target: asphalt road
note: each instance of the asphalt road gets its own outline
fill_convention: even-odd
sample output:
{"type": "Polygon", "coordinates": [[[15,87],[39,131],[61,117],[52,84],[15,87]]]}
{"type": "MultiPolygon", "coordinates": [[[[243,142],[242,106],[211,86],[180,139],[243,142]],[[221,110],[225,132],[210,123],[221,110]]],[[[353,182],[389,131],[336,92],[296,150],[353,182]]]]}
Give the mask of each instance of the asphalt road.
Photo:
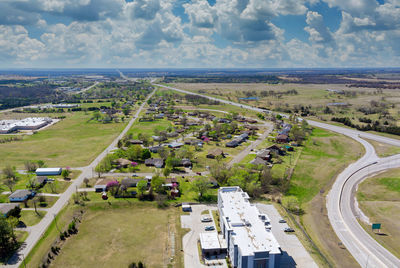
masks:
{"type": "MultiPolygon", "coordinates": [[[[311,120],[306,120],[310,125],[336,132],[347,136],[361,143],[365,149],[365,154],[357,161],[346,168],[337,178],[332,188],[327,197],[327,202],[328,216],[331,224],[335,232],[342,242],[357,261],[363,267],[400,267],[400,260],[388,251],[375,240],[360,226],[354,213],[351,205],[354,201],[352,198],[352,190],[361,180],[378,171],[382,171],[393,168],[400,167],[400,154],[386,158],[380,159],[376,154],[373,146],[361,138],[366,138],[391,145],[396,146],[400,146],[400,140],[393,139],[386,137],[342,127],[332,125],[311,120]],[[378,162],[368,167],[367,166],[374,162],[378,162]]],[[[172,87],[159,84],[154,85],[183,93],[200,96],[223,103],[262,113],[267,111],[247,105],[225,100],[172,87]]],[[[281,115],[287,118],[286,114],[281,115]]]]}
{"type": "Polygon", "coordinates": [[[47,229],[54,219],[55,215],[57,215],[60,211],[68,202],[71,198],[72,194],[74,194],[82,183],[85,177],[89,178],[92,177],[92,171],[105,156],[112,150],[117,147],[118,140],[122,139],[123,137],[131,127],[137,118],[144,107],[147,103],[147,100],[151,98],[156,91],[156,88],[146,99],[143,103],[139,108],[133,117],[125,128],[115,140],[101,153],[97,157],[91,164],[85,167],[81,168],[82,172],[78,178],[74,180],[64,193],[62,193],[56,203],[52,207],[47,210],[47,213],[40,222],[36,225],[31,227],[29,235],[25,241],[23,246],[8,262],[7,267],[18,267],[22,264],[23,260],[29,253],[47,229]]]}

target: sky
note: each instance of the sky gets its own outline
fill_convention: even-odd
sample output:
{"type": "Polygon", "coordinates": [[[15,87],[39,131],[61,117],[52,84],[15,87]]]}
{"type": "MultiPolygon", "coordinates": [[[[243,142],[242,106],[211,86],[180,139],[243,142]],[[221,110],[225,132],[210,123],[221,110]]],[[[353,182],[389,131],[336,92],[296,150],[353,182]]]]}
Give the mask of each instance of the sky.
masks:
{"type": "Polygon", "coordinates": [[[215,68],[302,68],[325,67],[400,67],[400,0],[0,0],[0,68],[215,68]]]}

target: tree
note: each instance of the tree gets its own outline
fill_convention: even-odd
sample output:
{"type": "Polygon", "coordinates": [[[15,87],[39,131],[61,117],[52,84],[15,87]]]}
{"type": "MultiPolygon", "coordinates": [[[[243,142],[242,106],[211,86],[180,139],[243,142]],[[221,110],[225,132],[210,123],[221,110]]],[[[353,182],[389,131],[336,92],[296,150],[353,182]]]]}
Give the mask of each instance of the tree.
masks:
{"type": "Polygon", "coordinates": [[[13,217],[19,219],[21,216],[21,208],[18,206],[16,206],[16,207],[10,210],[7,215],[9,217],[13,217]]]}
{"type": "Polygon", "coordinates": [[[42,160],[38,160],[37,163],[38,167],[40,168],[45,166],[45,162],[42,160]]]}
{"type": "Polygon", "coordinates": [[[198,193],[199,197],[199,200],[201,200],[204,194],[206,194],[209,188],[210,188],[210,184],[206,177],[201,177],[194,180],[191,185],[192,190],[198,193]]]}
{"type": "Polygon", "coordinates": [[[166,147],[160,147],[162,148],[158,149],[158,153],[162,159],[167,159],[170,153],[169,149],[166,147]]]}
{"type": "Polygon", "coordinates": [[[165,179],[161,178],[157,173],[152,179],[151,182],[151,186],[153,190],[157,193],[164,193],[164,189],[163,184],[165,183],[165,179]]]}
{"type": "Polygon", "coordinates": [[[142,156],[142,147],[139,145],[134,145],[130,147],[126,150],[126,155],[129,160],[136,161],[140,160],[142,156]]]}
{"type": "Polygon", "coordinates": [[[140,195],[143,196],[145,191],[147,190],[147,181],[145,180],[140,180],[137,184],[137,188],[140,195]]]}
{"type": "Polygon", "coordinates": [[[4,185],[6,185],[8,187],[11,192],[13,192],[13,187],[14,187],[16,183],[14,179],[9,178],[4,181],[4,185]]]}
{"type": "Polygon", "coordinates": [[[291,130],[289,136],[298,143],[301,144],[305,138],[306,135],[304,130],[299,127],[296,125],[294,125],[291,130]]]}
{"type": "Polygon", "coordinates": [[[85,177],[83,181],[84,182],[86,187],[89,187],[89,179],[85,177]]]}
{"type": "Polygon", "coordinates": [[[273,177],[272,179],[271,169],[269,167],[265,166],[264,166],[260,172],[259,174],[260,186],[263,192],[265,193],[269,191],[270,185],[272,181],[273,177]]]}
{"type": "Polygon", "coordinates": [[[68,168],[66,168],[62,170],[61,175],[64,179],[67,179],[69,176],[71,172],[68,168]]]}
{"type": "Polygon", "coordinates": [[[36,170],[37,166],[38,165],[34,162],[30,161],[25,161],[24,163],[25,169],[29,172],[34,172],[36,170]]]}
{"type": "Polygon", "coordinates": [[[16,177],[16,175],[15,168],[11,167],[12,166],[7,165],[2,171],[4,175],[6,178],[7,179],[15,179],[16,177]]]}
{"type": "Polygon", "coordinates": [[[170,167],[166,166],[163,171],[163,175],[166,177],[168,177],[170,175],[171,171],[172,171],[170,167]]]}
{"type": "Polygon", "coordinates": [[[144,160],[150,158],[151,158],[151,153],[149,149],[146,148],[142,150],[141,155],[141,159],[144,160]]]}
{"type": "Polygon", "coordinates": [[[16,249],[17,245],[17,242],[15,234],[14,235],[12,227],[10,224],[4,217],[0,217],[0,258],[4,258],[7,256],[16,249]]]}
{"type": "Polygon", "coordinates": [[[299,202],[297,198],[298,197],[292,196],[286,196],[282,198],[282,205],[287,209],[292,212],[295,212],[299,210],[299,202]]]}

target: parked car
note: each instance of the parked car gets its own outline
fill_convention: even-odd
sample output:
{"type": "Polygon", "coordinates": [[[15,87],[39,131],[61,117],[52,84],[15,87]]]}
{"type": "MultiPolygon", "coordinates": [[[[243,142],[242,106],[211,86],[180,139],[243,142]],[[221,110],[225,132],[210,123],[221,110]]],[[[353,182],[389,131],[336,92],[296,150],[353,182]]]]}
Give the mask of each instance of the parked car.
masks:
{"type": "Polygon", "coordinates": [[[206,226],[205,229],[205,231],[211,231],[215,230],[214,226],[206,226]]]}
{"type": "Polygon", "coordinates": [[[201,172],[196,172],[197,175],[201,175],[201,172]]]}
{"type": "Polygon", "coordinates": [[[280,218],[279,223],[286,223],[286,220],[282,219],[281,220],[280,218]]]}
{"type": "Polygon", "coordinates": [[[136,174],[132,174],[132,177],[138,177],[138,175],[136,174]]]}
{"type": "Polygon", "coordinates": [[[290,228],[291,227],[286,227],[284,230],[284,232],[294,232],[294,229],[290,228]]]}
{"type": "Polygon", "coordinates": [[[213,220],[209,217],[205,216],[206,217],[202,217],[201,222],[210,222],[213,220]]]}

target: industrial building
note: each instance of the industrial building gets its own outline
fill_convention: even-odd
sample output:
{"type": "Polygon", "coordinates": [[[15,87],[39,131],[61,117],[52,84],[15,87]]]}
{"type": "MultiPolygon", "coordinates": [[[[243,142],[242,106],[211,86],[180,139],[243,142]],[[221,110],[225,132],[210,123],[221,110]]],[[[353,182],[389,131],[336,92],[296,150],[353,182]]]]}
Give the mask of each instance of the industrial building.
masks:
{"type": "Polygon", "coordinates": [[[37,176],[54,176],[61,175],[62,169],[63,168],[37,168],[35,172],[37,176]]]}
{"type": "Polygon", "coordinates": [[[242,268],[271,268],[280,266],[281,251],[280,246],[271,231],[270,219],[266,215],[260,213],[256,206],[251,205],[248,194],[243,192],[241,188],[237,186],[231,187],[221,187],[218,192],[218,207],[220,218],[220,225],[222,234],[227,244],[227,252],[233,267],[242,268]]]}
{"type": "Polygon", "coordinates": [[[41,128],[51,123],[52,119],[48,118],[32,117],[28,118],[27,118],[20,120],[0,120],[0,134],[5,134],[20,130],[36,130],[41,128]]]}

